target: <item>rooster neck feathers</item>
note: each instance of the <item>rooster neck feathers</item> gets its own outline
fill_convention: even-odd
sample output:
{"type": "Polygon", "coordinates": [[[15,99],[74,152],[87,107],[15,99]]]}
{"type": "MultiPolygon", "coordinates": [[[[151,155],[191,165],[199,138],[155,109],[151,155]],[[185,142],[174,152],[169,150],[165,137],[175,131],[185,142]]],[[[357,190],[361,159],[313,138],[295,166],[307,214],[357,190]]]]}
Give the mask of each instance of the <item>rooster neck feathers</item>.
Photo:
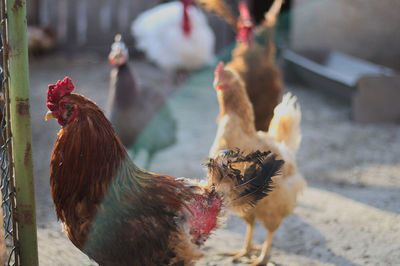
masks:
{"type": "MultiPolygon", "coordinates": [[[[81,108],[78,117],[69,123],[60,130],[56,144],[53,150],[50,172],[53,198],[56,205],[67,207],[65,203],[72,202],[71,197],[76,201],[81,201],[85,199],[95,204],[101,201],[107,186],[117,170],[125,163],[129,168],[134,167],[129,164],[129,160],[125,160],[127,157],[126,151],[114,132],[110,123],[104,116],[100,109],[85,108],[81,108]],[[103,143],[106,138],[109,143],[103,143]]],[[[61,207],[57,214],[61,217],[61,207]]]]}

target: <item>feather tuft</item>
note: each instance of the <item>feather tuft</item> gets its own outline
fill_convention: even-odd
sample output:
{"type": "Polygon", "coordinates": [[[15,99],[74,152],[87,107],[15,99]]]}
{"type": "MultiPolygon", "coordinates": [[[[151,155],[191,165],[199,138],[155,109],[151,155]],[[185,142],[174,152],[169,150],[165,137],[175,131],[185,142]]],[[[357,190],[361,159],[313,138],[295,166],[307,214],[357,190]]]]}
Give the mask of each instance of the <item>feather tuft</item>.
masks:
{"type": "Polygon", "coordinates": [[[217,191],[221,192],[226,197],[231,198],[231,205],[237,205],[252,206],[259,200],[265,197],[272,189],[272,177],[280,175],[284,160],[276,160],[276,155],[268,151],[263,152],[259,151],[253,152],[245,155],[238,149],[220,152],[215,158],[210,158],[206,163],[211,179],[211,183],[215,186],[217,191]],[[246,165],[244,173],[236,167],[240,165],[246,165]],[[238,204],[233,202],[238,200],[238,204]]]}

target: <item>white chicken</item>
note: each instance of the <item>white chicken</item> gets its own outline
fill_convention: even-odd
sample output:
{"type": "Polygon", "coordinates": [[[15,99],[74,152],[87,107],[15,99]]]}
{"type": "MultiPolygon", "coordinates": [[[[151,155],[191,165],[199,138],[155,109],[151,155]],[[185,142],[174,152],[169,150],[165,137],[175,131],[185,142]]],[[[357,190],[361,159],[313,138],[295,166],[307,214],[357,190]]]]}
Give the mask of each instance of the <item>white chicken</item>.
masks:
{"type": "Polygon", "coordinates": [[[136,40],[137,48],[145,52],[148,58],[164,70],[171,72],[182,70],[187,71],[191,71],[201,67],[207,63],[211,62],[214,57],[215,35],[209,25],[206,17],[202,11],[195,7],[193,0],[181,0],[167,3],[161,4],[140,14],[132,24],[131,29],[133,35],[136,40]]]}

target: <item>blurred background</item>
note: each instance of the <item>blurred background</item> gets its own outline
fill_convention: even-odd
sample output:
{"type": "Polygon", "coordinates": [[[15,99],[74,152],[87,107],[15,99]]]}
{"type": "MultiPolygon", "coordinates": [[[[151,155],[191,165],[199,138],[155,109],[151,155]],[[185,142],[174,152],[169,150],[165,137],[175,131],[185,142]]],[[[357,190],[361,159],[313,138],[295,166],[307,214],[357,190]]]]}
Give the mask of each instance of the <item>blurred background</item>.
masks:
{"type": "MultiPolygon", "coordinates": [[[[284,75],[284,90],[296,96],[301,107],[302,144],[297,156],[298,167],[309,185],[299,198],[294,214],[285,219],[275,235],[271,257],[275,265],[400,265],[400,74],[400,2],[396,0],[285,0],[275,27],[276,65],[284,75]]],[[[215,65],[221,60],[227,63],[236,44],[234,27],[220,17],[208,12],[204,12],[215,39],[212,60],[196,68],[178,70],[164,67],[138,47],[139,40],[135,39],[131,30],[132,23],[143,12],[168,1],[147,0],[29,0],[27,6],[33,147],[39,247],[39,260],[41,265],[97,265],[90,261],[69,242],[56,219],[49,186],[49,160],[59,127],[56,121],[45,122],[47,85],[68,76],[74,81],[78,92],[90,98],[106,111],[109,107],[110,72],[117,67],[109,65],[108,56],[116,34],[120,33],[130,55],[128,63],[141,87],[154,89],[163,99],[157,102],[158,97],[142,99],[150,106],[155,105],[158,116],[152,116],[131,151],[135,163],[152,171],[175,176],[202,178],[206,175],[201,164],[207,156],[216,132],[219,109],[213,82],[215,65]],[[166,143],[160,143],[159,130],[168,139],[166,143]],[[161,124],[168,121],[165,129],[161,124]]],[[[229,257],[221,255],[222,251],[240,249],[245,233],[245,223],[233,215],[226,223],[226,227],[214,235],[204,248],[207,255],[197,265],[231,265],[229,257]]],[[[256,23],[260,23],[273,0],[248,0],[250,11],[256,23]]],[[[256,224],[254,242],[259,245],[265,240],[266,232],[262,225],[256,224]]],[[[226,0],[234,15],[238,15],[238,1],[226,0]]],[[[179,48],[180,42],[171,45],[179,48]]],[[[234,265],[246,265],[243,261],[234,265]]]]}

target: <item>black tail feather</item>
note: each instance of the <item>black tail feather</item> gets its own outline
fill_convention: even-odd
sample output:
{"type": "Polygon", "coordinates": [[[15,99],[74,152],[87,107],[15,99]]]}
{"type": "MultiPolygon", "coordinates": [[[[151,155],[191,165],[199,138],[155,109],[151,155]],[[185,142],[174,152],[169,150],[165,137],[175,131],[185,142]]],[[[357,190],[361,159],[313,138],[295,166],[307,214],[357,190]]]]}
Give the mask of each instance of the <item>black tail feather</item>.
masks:
{"type": "Polygon", "coordinates": [[[255,161],[252,165],[245,170],[244,177],[245,182],[237,186],[247,185],[244,191],[239,194],[239,198],[246,197],[252,197],[251,201],[254,203],[263,198],[273,189],[272,182],[272,177],[280,174],[280,170],[284,162],[283,160],[276,160],[276,154],[271,154],[270,156],[263,154],[257,154],[255,161]]]}
{"type": "Polygon", "coordinates": [[[215,159],[209,159],[207,165],[212,174],[214,174],[218,177],[213,181],[222,182],[223,177],[227,177],[235,181],[234,191],[238,191],[237,196],[234,200],[249,198],[250,204],[254,204],[259,200],[265,197],[273,189],[272,182],[272,177],[280,174],[280,171],[284,161],[276,159],[276,155],[271,153],[270,151],[263,152],[257,151],[245,155],[237,149],[236,150],[222,151],[215,159]],[[244,171],[241,171],[234,166],[239,163],[242,165],[246,164],[244,171]]]}

